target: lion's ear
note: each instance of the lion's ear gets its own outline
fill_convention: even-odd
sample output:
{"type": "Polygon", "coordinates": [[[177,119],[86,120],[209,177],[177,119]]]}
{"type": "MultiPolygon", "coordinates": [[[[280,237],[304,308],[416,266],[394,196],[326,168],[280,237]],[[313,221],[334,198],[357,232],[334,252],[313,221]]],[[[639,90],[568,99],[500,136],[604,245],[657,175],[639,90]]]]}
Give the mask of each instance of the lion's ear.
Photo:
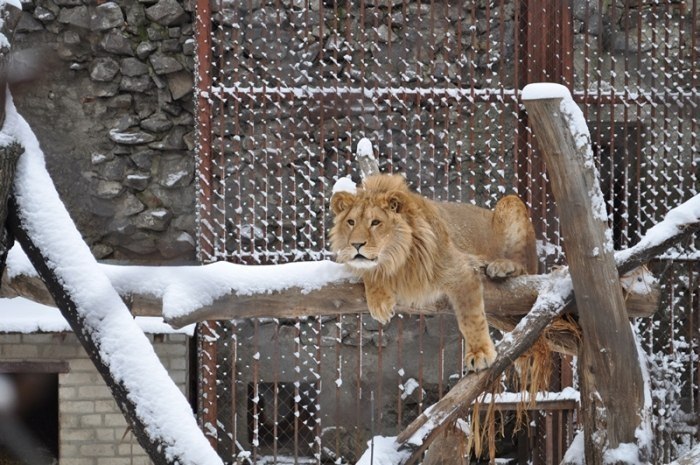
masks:
{"type": "Polygon", "coordinates": [[[409,204],[410,200],[408,196],[405,192],[399,191],[393,191],[386,194],[386,204],[388,209],[396,213],[401,213],[405,212],[409,204]]]}
{"type": "Polygon", "coordinates": [[[350,208],[354,203],[356,196],[348,192],[339,191],[332,195],[331,202],[331,209],[334,215],[337,215],[342,212],[350,208]]]}

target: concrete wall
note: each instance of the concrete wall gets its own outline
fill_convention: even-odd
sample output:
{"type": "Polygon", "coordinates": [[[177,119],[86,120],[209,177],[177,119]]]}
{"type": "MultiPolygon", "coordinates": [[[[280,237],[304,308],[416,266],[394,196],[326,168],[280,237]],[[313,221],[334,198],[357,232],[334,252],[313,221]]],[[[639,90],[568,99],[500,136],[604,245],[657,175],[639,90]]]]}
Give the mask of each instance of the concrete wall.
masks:
{"type": "MultiPolygon", "coordinates": [[[[60,465],[137,465],[151,463],[132,434],[127,431],[127,425],[107,387],[73,334],[0,334],[0,362],[17,361],[68,361],[70,372],[59,375],[59,407],[60,465]]],[[[186,393],[188,359],[187,336],[174,334],[162,336],[149,336],[160,359],[177,385],[186,393]]]]}

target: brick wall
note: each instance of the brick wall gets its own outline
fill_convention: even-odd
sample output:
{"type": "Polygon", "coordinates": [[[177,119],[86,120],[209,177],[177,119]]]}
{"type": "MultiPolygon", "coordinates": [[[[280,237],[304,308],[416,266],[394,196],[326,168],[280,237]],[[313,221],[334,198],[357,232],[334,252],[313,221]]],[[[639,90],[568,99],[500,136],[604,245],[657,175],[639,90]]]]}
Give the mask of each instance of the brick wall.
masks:
{"type": "MultiPolygon", "coordinates": [[[[107,387],[73,334],[0,334],[0,363],[11,361],[68,361],[70,372],[59,374],[59,409],[60,465],[139,465],[151,463],[132,434],[128,432],[126,423],[107,387]]],[[[181,390],[186,394],[188,357],[187,336],[179,334],[148,336],[165,367],[181,390]]]]}

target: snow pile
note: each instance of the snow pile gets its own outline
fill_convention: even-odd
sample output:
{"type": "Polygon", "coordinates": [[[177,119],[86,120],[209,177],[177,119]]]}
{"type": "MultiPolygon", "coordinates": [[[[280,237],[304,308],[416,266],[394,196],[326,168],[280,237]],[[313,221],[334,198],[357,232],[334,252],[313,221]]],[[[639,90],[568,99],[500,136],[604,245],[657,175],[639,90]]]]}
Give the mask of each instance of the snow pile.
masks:
{"type": "Polygon", "coordinates": [[[584,432],[581,430],[576,433],[572,442],[566,452],[562,461],[562,463],[573,465],[585,465],[584,440],[584,432]]]}
{"type": "MultiPolygon", "coordinates": [[[[0,299],[0,333],[21,333],[26,334],[40,332],[68,332],[72,331],[68,323],[57,308],[40,304],[20,297],[8,299],[0,299]]],[[[162,317],[138,317],[134,318],[137,324],[144,333],[155,334],[167,334],[178,333],[192,336],[194,332],[194,325],[190,325],[177,331],[163,321],[162,317]]]]}
{"type": "Polygon", "coordinates": [[[371,141],[367,138],[361,138],[357,145],[356,154],[359,157],[366,157],[372,160],[376,159],[374,156],[373,147],[371,141]]]}
{"type": "Polygon", "coordinates": [[[376,436],[367,442],[368,447],[358,461],[356,465],[392,465],[404,462],[406,458],[410,455],[410,450],[398,451],[399,445],[396,441],[396,437],[390,437],[376,436]]]}
{"type": "Polygon", "coordinates": [[[615,257],[617,264],[629,259],[641,249],[652,247],[659,245],[672,236],[683,230],[689,225],[700,223],[700,194],[697,194],[682,204],[670,210],[666,215],[663,221],[655,225],[647,231],[642,239],[634,246],[616,253],[615,257]]]}
{"type": "Polygon", "coordinates": [[[163,444],[165,455],[169,462],[185,465],[218,465],[223,464],[198,427],[189,404],[159,361],[151,344],[137,325],[126,307],[77,231],[57,193],[45,166],[44,157],[37,140],[27,123],[17,112],[8,92],[6,121],[0,136],[0,145],[17,140],[26,149],[18,162],[14,189],[21,219],[27,231],[65,287],[76,305],[79,319],[83,322],[83,331],[94,338],[110,373],[125,389],[136,408],[136,414],[144,424],[149,437],[163,444]]]}
{"type": "MultiPolygon", "coordinates": [[[[499,403],[511,403],[530,402],[530,396],[529,392],[506,392],[502,393],[498,393],[494,396],[490,393],[484,393],[476,399],[479,403],[488,404],[492,402],[499,403]]],[[[536,397],[535,402],[556,401],[569,401],[580,402],[580,392],[572,387],[565,387],[562,391],[558,392],[541,391],[536,393],[536,397]]]]}
{"type": "Polygon", "coordinates": [[[356,184],[352,180],[349,176],[347,177],[339,178],[334,185],[332,189],[332,193],[334,194],[338,192],[348,192],[352,194],[356,194],[357,188],[356,184]]]}

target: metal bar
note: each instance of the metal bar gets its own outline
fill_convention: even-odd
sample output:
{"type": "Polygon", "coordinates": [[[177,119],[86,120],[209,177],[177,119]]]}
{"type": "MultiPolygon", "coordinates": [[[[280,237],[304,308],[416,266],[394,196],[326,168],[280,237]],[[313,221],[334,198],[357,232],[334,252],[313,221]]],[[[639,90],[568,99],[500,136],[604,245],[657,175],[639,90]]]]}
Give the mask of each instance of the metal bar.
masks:
{"type": "Polygon", "coordinates": [[[198,259],[203,262],[210,261],[214,253],[214,237],[213,224],[211,216],[212,211],[213,189],[211,150],[211,108],[209,100],[212,84],[211,69],[212,71],[211,11],[208,0],[197,0],[195,6],[195,38],[197,50],[195,89],[196,105],[197,155],[197,196],[198,234],[197,249],[198,259]]]}

